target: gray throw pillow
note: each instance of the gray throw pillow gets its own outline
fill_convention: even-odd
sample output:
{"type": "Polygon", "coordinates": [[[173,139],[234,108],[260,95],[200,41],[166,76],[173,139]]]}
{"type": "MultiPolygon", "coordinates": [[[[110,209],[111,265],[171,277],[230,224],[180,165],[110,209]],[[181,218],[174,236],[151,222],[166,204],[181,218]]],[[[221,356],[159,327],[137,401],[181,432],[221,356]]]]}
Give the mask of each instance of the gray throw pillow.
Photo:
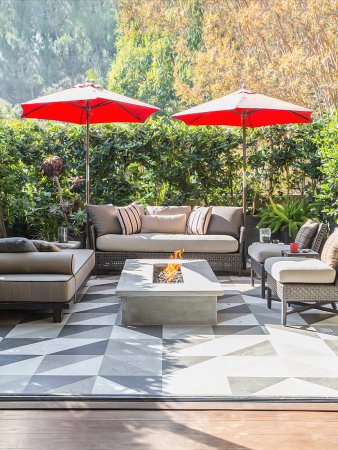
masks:
{"type": "Polygon", "coordinates": [[[122,229],[118,217],[118,209],[110,203],[105,205],[87,205],[87,209],[90,217],[90,219],[96,230],[99,237],[100,236],[106,234],[122,234],[122,229]]]}
{"type": "Polygon", "coordinates": [[[232,236],[238,240],[240,233],[240,228],[242,224],[243,211],[241,207],[216,206],[212,206],[212,212],[211,217],[207,231],[207,235],[228,235],[232,236]]]}
{"type": "Polygon", "coordinates": [[[40,252],[60,252],[60,249],[53,243],[47,241],[39,240],[33,240],[30,242],[32,242],[36,249],[40,252]]]}
{"type": "Polygon", "coordinates": [[[1,238],[0,241],[0,253],[7,253],[36,252],[38,251],[34,245],[31,241],[23,237],[15,237],[11,238],[1,238]]]}

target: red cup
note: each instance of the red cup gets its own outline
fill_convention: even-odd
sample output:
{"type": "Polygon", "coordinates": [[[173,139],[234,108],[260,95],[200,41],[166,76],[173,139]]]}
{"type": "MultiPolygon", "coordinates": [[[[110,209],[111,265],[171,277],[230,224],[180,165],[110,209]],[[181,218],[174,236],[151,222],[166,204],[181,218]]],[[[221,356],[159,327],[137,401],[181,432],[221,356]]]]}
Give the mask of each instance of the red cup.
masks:
{"type": "Polygon", "coordinates": [[[290,252],[293,253],[298,253],[298,243],[296,242],[292,242],[294,243],[290,243],[290,252]]]}

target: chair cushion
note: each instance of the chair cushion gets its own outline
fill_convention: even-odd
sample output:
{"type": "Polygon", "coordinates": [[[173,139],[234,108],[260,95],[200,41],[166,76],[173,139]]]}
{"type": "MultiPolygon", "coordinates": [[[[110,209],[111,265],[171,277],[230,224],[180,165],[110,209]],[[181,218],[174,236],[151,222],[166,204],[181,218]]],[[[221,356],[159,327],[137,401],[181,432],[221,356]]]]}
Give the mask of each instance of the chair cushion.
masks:
{"type": "Polygon", "coordinates": [[[187,234],[201,235],[205,235],[210,221],[211,215],[212,207],[205,207],[195,206],[192,212],[189,217],[187,224],[187,234]]]}
{"type": "Polygon", "coordinates": [[[146,209],[146,215],[171,215],[182,214],[186,214],[187,220],[191,212],[191,206],[147,206],[146,209]]]}
{"type": "Polygon", "coordinates": [[[141,229],[141,233],[163,233],[180,234],[184,234],[186,226],[186,214],[166,215],[152,215],[142,215],[141,218],[142,225],[141,229]]]}
{"type": "Polygon", "coordinates": [[[103,251],[114,251],[118,252],[122,251],[137,252],[172,252],[177,249],[184,249],[185,252],[224,253],[233,253],[238,251],[238,242],[234,237],[223,235],[194,235],[151,233],[141,233],[132,235],[115,235],[111,234],[98,237],[96,241],[97,249],[103,251]]]}
{"type": "Polygon", "coordinates": [[[0,253],[13,253],[34,252],[38,252],[33,243],[29,240],[23,237],[14,237],[10,238],[1,238],[0,241],[0,253]]]}
{"type": "Polygon", "coordinates": [[[282,283],[326,284],[330,284],[335,281],[336,271],[331,267],[319,260],[311,258],[289,257],[275,257],[269,258],[265,261],[265,270],[276,280],[282,283]]]}
{"type": "Polygon", "coordinates": [[[268,258],[277,256],[281,256],[281,250],[290,250],[290,245],[281,244],[259,243],[253,243],[248,248],[248,255],[257,261],[262,263],[268,258]]]}
{"type": "Polygon", "coordinates": [[[338,229],[336,229],[329,237],[325,243],[325,244],[322,251],[321,257],[321,261],[322,261],[330,266],[335,269],[338,269],[338,229]]]}
{"type": "Polygon", "coordinates": [[[123,235],[128,235],[141,232],[141,219],[139,211],[135,202],[125,207],[118,207],[118,217],[121,227],[123,235]]]}
{"type": "Polygon", "coordinates": [[[243,211],[241,207],[216,206],[212,206],[212,212],[211,217],[207,231],[207,234],[213,235],[217,235],[222,234],[232,236],[238,239],[240,234],[240,228],[242,224],[243,211]]]}
{"type": "Polygon", "coordinates": [[[318,230],[319,224],[318,222],[309,219],[299,230],[295,239],[295,243],[297,241],[299,250],[306,248],[310,248],[313,240],[318,230]]]}

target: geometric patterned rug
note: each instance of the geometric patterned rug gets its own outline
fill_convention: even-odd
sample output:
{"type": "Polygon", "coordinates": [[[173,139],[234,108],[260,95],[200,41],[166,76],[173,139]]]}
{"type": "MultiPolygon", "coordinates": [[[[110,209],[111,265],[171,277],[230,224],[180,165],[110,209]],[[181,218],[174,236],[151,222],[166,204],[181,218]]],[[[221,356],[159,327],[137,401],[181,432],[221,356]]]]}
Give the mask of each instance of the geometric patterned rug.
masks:
{"type": "Polygon", "coordinates": [[[218,302],[218,326],[183,327],[165,326],[127,327],[121,325],[120,300],[115,295],[118,276],[91,277],[83,291],[83,296],[64,317],[63,324],[53,324],[47,312],[1,311],[0,320],[0,395],[19,396],[64,396],[122,398],[193,398],[213,397],[221,399],[294,398],[338,398],[338,315],[315,310],[288,316],[288,327],[280,326],[280,303],[274,300],[270,311],[259,295],[260,287],[251,288],[249,277],[222,276],[218,277],[226,293],[218,302]]]}

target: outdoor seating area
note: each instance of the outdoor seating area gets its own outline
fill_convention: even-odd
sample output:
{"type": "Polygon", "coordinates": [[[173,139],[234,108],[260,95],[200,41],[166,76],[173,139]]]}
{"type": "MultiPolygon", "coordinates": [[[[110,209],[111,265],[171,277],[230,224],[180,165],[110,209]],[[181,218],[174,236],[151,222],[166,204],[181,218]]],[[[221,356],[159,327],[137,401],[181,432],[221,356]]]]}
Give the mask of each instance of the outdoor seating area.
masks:
{"type": "Polygon", "coordinates": [[[0,0],[0,403],[0,449],[51,450],[132,450],[226,450],[332,450],[338,448],[338,110],[336,2],[332,1],[248,1],[79,0],[0,0]]]}

